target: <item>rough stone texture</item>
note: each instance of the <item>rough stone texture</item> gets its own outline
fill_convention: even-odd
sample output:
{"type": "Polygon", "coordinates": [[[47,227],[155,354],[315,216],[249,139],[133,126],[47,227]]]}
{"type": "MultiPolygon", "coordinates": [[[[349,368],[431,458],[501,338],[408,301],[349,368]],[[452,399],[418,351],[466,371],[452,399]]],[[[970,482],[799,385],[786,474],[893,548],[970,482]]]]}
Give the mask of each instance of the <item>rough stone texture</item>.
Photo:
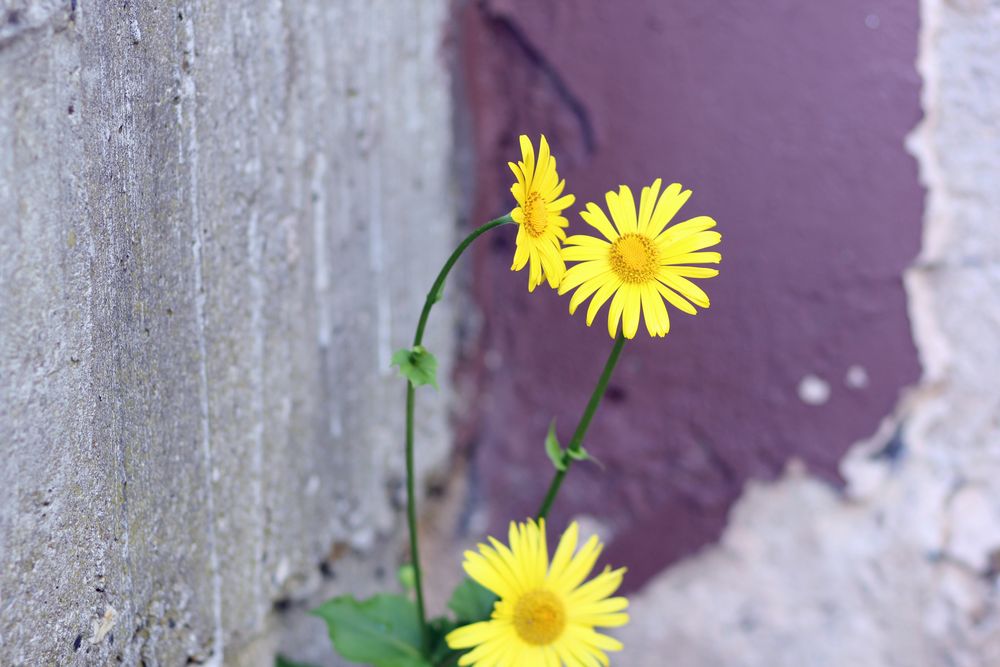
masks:
{"type": "MultiPolygon", "coordinates": [[[[693,318],[672,310],[672,331],[664,341],[641,336],[628,345],[588,436],[588,448],[608,466],[575,468],[555,508],[556,523],[583,512],[604,521],[611,537],[608,559],[631,568],[625,585],[636,588],[662,568],[718,537],[747,480],[777,478],[790,458],[802,459],[813,473],[837,483],[839,462],[852,443],[871,434],[919,373],[901,276],[919,250],[923,196],[915,162],[903,142],[918,121],[920,81],[915,68],[919,12],[911,0],[813,2],[694,0],[636,0],[629,2],[486,0],[466,6],[462,49],[479,166],[477,210],[481,219],[511,206],[506,161],[516,154],[517,133],[548,134],[568,185],[582,206],[623,182],[638,187],[658,176],[683,183],[695,192],[679,219],[707,213],[717,219],[723,235],[721,276],[706,283],[713,307],[693,318]]],[[[468,364],[480,389],[471,426],[463,435],[473,478],[467,515],[487,514],[490,529],[536,510],[551,471],[540,445],[552,417],[567,440],[611,346],[604,327],[566,314],[568,300],[543,289],[528,295],[525,276],[509,273],[513,234],[497,233],[493,250],[480,253],[475,295],[486,314],[480,346],[468,364]]],[[[587,228],[574,212],[570,230],[587,228]]]]}
{"type": "MultiPolygon", "coordinates": [[[[369,590],[399,560],[401,470],[401,384],[388,367],[391,350],[408,342],[423,293],[452,243],[449,89],[440,50],[445,0],[256,2],[117,2],[0,0],[0,443],[0,665],[148,664],[270,664],[282,622],[271,607],[294,608],[317,591],[369,590]]],[[[442,398],[428,391],[419,435],[425,467],[442,458],[447,447],[442,398]]],[[[325,642],[321,624],[296,625],[292,650],[303,655],[325,642]]],[[[446,308],[432,321],[429,346],[449,350],[451,326],[446,308]]]]}
{"type": "Polygon", "coordinates": [[[855,446],[841,466],[847,485],[842,494],[797,470],[772,486],[754,485],[736,507],[721,542],[658,577],[634,600],[632,625],[621,633],[628,647],[618,662],[639,667],[663,665],[665,655],[678,667],[740,666],[989,667],[1000,664],[1000,449],[1000,396],[995,387],[1000,368],[996,333],[1000,324],[1000,236],[997,231],[1000,189],[1000,1],[951,2],[923,0],[920,61],[925,118],[909,140],[928,191],[922,254],[907,274],[907,292],[924,374],[922,380],[872,440],[855,446]]]}

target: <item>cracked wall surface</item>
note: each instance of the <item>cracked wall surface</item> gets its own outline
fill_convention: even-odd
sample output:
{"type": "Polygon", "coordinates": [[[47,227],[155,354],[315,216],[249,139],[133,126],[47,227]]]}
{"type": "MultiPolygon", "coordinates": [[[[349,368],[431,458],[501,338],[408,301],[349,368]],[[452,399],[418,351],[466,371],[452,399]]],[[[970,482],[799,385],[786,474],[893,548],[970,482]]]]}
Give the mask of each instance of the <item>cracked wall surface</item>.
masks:
{"type": "MultiPolygon", "coordinates": [[[[681,320],[665,341],[627,349],[588,437],[588,448],[609,465],[569,479],[553,521],[577,517],[610,540],[608,562],[631,567],[632,622],[618,633],[627,648],[612,662],[637,667],[827,667],[993,667],[1000,662],[1000,394],[995,387],[1000,368],[1000,3],[995,0],[852,1],[832,3],[629,2],[612,5],[483,0],[463,4],[465,93],[472,109],[471,134],[480,153],[477,207],[485,215],[501,205],[507,176],[481,156],[511,155],[517,133],[547,133],[570,189],[586,202],[622,181],[636,185],[659,175],[696,186],[689,206],[718,218],[724,237],[722,275],[710,285],[713,307],[695,322],[681,320]]],[[[605,335],[558,321],[565,302],[527,293],[507,272],[511,248],[500,241],[480,254],[475,295],[485,314],[478,346],[469,346],[459,377],[480,392],[459,441],[467,454],[450,515],[441,517],[441,544],[472,542],[507,519],[532,512],[548,475],[539,440],[553,414],[571,428],[607,349],[605,335]]]]}
{"type": "MultiPolygon", "coordinates": [[[[609,561],[630,566],[625,585],[633,590],[665,567],[718,538],[747,480],[776,478],[790,459],[801,459],[813,474],[839,485],[839,463],[852,443],[871,434],[919,374],[902,275],[919,250],[923,196],[915,160],[903,143],[920,118],[917,54],[918,10],[910,0],[814,2],[691,0],[614,3],[483,0],[463,4],[463,68],[473,144],[478,152],[476,219],[488,219],[510,205],[507,161],[518,154],[516,135],[546,133],[576,204],[569,217],[571,234],[588,230],[575,211],[625,182],[636,189],[658,177],[690,187],[694,194],[677,219],[711,214],[723,235],[721,275],[703,283],[713,305],[693,318],[672,309],[670,334],[660,341],[641,334],[627,346],[587,437],[587,446],[607,467],[578,466],[568,478],[552,515],[557,525],[578,514],[594,515],[607,527],[609,561]]],[[[484,314],[482,328],[462,367],[462,380],[478,391],[460,439],[472,478],[465,521],[455,531],[470,536],[535,512],[552,471],[540,445],[554,417],[562,440],[567,442],[611,345],[600,319],[588,329],[582,312],[568,316],[568,299],[543,288],[528,295],[524,275],[509,272],[513,235],[497,234],[489,248],[480,248],[474,295],[484,314]]]]}
{"type": "MultiPolygon", "coordinates": [[[[285,621],[271,610],[300,610],[319,593],[371,590],[398,560],[403,470],[400,415],[383,407],[400,405],[403,387],[388,367],[391,350],[409,341],[423,291],[452,244],[449,83],[440,50],[446,7],[444,0],[262,2],[118,2],[0,0],[0,444],[0,665],[270,664],[285,621]]],[[[429,399],[419,430],[425,468],[442,458],[448,445],[441,396],[429,399]]],[[[293,654],[322,658],[323,624],[291,627],[285,644],[293,654]]],[[[428,346],[443,353],[450,345],[449,315],[444,308],[431,323],[428,346]]]]}
{"type": "Polygon", "coordinates": [[[735,508],[720,542],[653,579],[634,600],[632,625],[621,633],[627,647],[619,662],[639,667],[663,665],[665,655],[676,667],[740,666],[989,667],[1000,664],[1000,397],[995,385],[1000,372],[1000,226],[1000,1],[922,1],[919,68],[923,79],[924,119],[908,140],[919,161],[927,198],[922,251],[906,275],[907,294],[924,376],[873,438],[854,447],[840,466],[847,486],[840,493],[795,467],[774,485],[754,484],[735,508]]]}

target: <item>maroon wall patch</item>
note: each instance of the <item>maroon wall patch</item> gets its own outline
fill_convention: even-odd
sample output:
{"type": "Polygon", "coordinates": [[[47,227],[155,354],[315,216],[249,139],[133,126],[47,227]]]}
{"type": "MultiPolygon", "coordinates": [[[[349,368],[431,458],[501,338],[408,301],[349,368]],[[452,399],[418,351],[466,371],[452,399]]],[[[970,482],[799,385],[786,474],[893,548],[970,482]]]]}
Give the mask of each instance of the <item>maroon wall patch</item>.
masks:
{"type": "MultiPolygon", "coordinates": [[[[477,157],[475,220],[483,221],[512,209],[507,161],[518,159],[517,134],[546,134],[578,205],[568,212],[572,231],[586,228],[575,210],[623,182],[637,189],[659,176],[695,191],[678,220],[705,213],[716,218],[723,234],[721,276],[702,283],[713,304],[695,318],[671,309],[672,331],[665,339],[650,340],[643,329],[627,347],[585,444],[608,468],[576,465],[552,514],[558,524],[581,512],[602,518],[613,532],[607,558],[631,569],[625,585],[634,589],[667,565],[719,536],[729,509],[748,478],[773,478],[793,456],[804,461],[814,473],[836,484],[839,459],[854,442],[871,434],[919,372],[901,274],[919,251],[923,198],[914,161],[904,150],[904,138],[919,120],[919,80],[916,70],[918,4],[901,0],[790,3],[773,0],[745,3],[720,0],[634,0],[627,2],[498,0],[467,4],[460,12],[464,87],[477,157]],[[810,375],[818,389],[808,403],[800,398],[800,385],[810,375]]],[[[567,301],[544,286],[529,296],[526,273],[510,274],[514,229],[503,228],[477,250],[473,290],[486,319],[481,338],[461,373],[476,378],[477,396],[465,431],[475,502],[488,504],[493,529],[535,512],[552,472],[541,445],[550,419],[557,417],[561,439],[568,439],[610,348],[603,311],[588,330],[583,308],[570,318],[567,301]]]]}

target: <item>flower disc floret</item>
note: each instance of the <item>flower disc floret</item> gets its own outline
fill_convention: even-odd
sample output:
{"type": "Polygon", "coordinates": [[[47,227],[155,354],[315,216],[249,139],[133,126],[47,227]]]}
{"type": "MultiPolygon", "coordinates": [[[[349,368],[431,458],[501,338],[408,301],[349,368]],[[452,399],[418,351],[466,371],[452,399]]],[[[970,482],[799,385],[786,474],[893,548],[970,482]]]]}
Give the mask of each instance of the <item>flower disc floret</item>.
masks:
{"type": "Polygon", "coordinates": [[[533,191],[528,194],[522,209],[523,221],[522,225],[527,234],[535,239],[541,238],[548,228],[548,213],[545,208],[545,204],[540,193],[533,191]]]}
{"type": "Polygon", "coordinates": [[[553,593],[544,589],[538,589],[525,594],[518,599],[513,612],[513,625],[519,636],[529,644],[539,646],[546,645],[557,639],[562,633],[566,624],[566,611],[562,601],[553,593]]]}
{"type": "Polygon", "coordinates": [[[640,284],[648,281],[655,277],[657,267],[658,253],[654,242],[646,236],[638,234],[627,234],[619,238],[612,243],[609,252],[608,259],[611,269],[623,282],[631,284],[640,284]]]}

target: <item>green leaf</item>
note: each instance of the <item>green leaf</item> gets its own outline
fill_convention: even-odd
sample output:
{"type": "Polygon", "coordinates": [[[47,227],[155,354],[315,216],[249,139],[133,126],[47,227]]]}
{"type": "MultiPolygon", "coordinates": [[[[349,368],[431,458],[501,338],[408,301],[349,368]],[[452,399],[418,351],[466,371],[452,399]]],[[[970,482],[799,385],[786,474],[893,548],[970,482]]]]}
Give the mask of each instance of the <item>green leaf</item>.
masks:
{"type": "Polygon", "coordinates": [[[436,374],[438,363],[435,357],[422,346],[418,345],[412,348],[396,350],[391,359],[391,365],[398,366],[402,376],[408,380],[415,388],[424,385],[431,385],[438,389],[436,374]]]}
{"type": "Polygon", "coordinates": [[[564,451],[558,441],[555,430],[556,424],[554,419],[550,425],[545,441],[545,449],[548,456],[557,470],[562,471],[566,470],[566,466],[564,458],[564,451]]]}
{"type": "Polygon", "coordinates": [[[306,663],[297,662],[290,660],[279,654],[276,658],[275,663],[275,667],[314,667],[306,663]]]}
{"type": "Polygon", "coordinates": [[[334,598],[310,612],[326,621],[331,639],[337,652],[347,660],[376,667],[431,667],[420,652],[421,632],[415,605],[403,596],[383,594],[361,602],[348,595],[334,598]]]}
{"type": "Polygon", "coordinates": [[[457,657],[463,652],[451,649],[447,644],[446,639],[447,634],[459,626],[456,622],[446,617],[438,617],[429,621],[430,639],[431,648],[430,653],[430,660],[434,665],[451,664],[457,663],[457,657]]]}
{"type": "Polygon", "coordinates": [[[495,594],[470,578],[465,578],[455,589],[448,603],[448,607],[455,615],[460,625],[487,620],[491,615],[497,598],[495,594]]]}
{"type": "Polygon", "coordinates": [[[600,460],[593,456],[580,445],[577,449],[568,449],[567,453],[572,459],[580,461],[590,460],[603,470],[606,468],[600,460]]]}

